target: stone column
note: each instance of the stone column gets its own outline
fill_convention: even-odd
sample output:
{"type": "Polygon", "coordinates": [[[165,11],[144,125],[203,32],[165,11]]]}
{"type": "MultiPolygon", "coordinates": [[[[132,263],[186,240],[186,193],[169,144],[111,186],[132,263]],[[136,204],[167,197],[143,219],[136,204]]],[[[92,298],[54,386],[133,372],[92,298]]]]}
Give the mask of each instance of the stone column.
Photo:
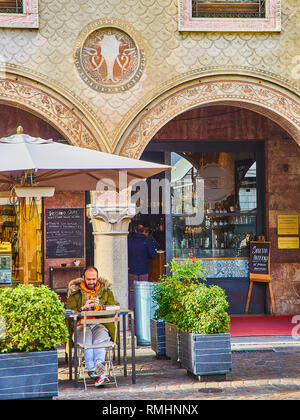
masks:
{"type": "Polygon", "coordinates": [[[127,246],[128,226],[132,217],[135,215],[135,205],[121,204],[110,205],[92,204],[87,206],[87,214],[92,220],[94,240],[94,263],[99,271],[99,275],[111,282],[113,291],[115,298],[123,308],[128,308],[128,265],[127,246]]]}

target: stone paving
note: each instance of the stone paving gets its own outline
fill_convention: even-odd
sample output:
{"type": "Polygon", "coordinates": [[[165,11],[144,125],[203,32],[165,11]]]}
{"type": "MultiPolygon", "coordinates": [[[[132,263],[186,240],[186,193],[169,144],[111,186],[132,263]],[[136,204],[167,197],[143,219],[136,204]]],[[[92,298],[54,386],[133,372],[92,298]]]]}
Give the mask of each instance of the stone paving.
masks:
{"type": "Polygon", "coordinates": [[[163,360],[157,359],[155,354],[150,347],[138,347],[136,351],[136,369],[137,379],[136,384],[131,384],[131,364],[128,365],[128,377],[123,377],[123,367],[117,365],[116,369],[118,381],[118,388],[111,384],[106,385],[100,388],[96,388],[91,384],[87,391],[84,390],[83,383],[77,388],[67,379],[68,369],[62,358],[59,363],[59,394],[56,400],[141,400],[237,400],[241,399],[276,400],[300,400],[300,344],[292,346],[291,343],[286,343],[281,346],[267,345],[264,349],[254,348],[247,350],[242,347],[235,347],[232,353],[232,371],[222,382],[201,382],[194,378],[187,375],[186,370],[181,368],[179,364],[173,363],[169,360],[163,360]]]}

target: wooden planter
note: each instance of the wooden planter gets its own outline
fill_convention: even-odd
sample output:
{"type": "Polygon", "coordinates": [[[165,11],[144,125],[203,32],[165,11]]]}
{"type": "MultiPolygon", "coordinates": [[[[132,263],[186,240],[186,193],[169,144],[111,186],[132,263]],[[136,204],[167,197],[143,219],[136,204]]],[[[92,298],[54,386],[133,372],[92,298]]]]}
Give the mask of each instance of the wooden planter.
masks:
{"type": "Polygon", "coordinates": [[[155,351],[156,355],[159,356],[165,356],[166,352],[165,333],[165,322],[161,320],[150,319],[151,339],[151,347],[153,351],[155,351]]]}
{"type": "Polygon", "coordinates": [[[177,326],[173,324],[166,322],[165,323],[165,334],[166,352],[166,356],[170,358],[173,362],[178,362],[179,360],[178,347],[177,326]]]}
{"type": "Polygon", "coordinates": [[[58,395],[58,359],[57,350],[52,351],[0,354],[0,400],[50,398],[58,395]]]}
{"type": "Polygon", "coordinates": [[[179,356],[182,367],[192,374],[200,377],[199,380],[217,380],[216,376],[223,375],[222,379],[226,378],[226,374],[230,372],[232,368],[230,336],[230,333],[218,334],[197,334],[180,332],[178,333],[179,345],[179,356]]]}

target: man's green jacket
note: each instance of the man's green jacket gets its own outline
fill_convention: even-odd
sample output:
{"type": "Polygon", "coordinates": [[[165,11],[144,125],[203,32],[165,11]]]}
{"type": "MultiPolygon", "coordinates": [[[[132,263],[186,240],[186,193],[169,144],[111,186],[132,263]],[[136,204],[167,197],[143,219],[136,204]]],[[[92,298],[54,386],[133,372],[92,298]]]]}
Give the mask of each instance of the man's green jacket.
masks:
{"type": "MultiPolygon", "coordinates": [[[[86,303],[87,299],[87,295],[85,291],[80,288],[80,286],[82,279],[75,279],[70,282],[69,286],[67,303],[66,308],[78,312],[82,306],[86,303]]],[[[99,277],[100,287],[94,296],[94,297],[99,299],[101,305],[116,305],[115,299],[113,293],[110,289],[110,283],[106,280],[99,277]]],[[[115,338],[115,328],[114,323],[108,323],[104,326],[107,328],[113,341],[115,338]]]]}

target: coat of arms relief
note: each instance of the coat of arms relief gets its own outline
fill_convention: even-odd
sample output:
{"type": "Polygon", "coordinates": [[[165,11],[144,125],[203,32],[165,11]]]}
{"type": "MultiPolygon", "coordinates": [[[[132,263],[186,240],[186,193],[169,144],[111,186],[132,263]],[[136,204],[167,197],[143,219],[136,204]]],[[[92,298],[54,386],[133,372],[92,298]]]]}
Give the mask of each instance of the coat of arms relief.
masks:
{"type": "Polygon", "coordinates": [[[145,65],[144,50],[138,47],[132,37],[120,28],[106,26],[92,31],[83,39],[84,35],[83,33],[75,51],[75,60],[77,69],[81,77],[92,89],[107,93],[112,93],[121,92],[127,90],[135,84],[141,77],[145,65]]]}

